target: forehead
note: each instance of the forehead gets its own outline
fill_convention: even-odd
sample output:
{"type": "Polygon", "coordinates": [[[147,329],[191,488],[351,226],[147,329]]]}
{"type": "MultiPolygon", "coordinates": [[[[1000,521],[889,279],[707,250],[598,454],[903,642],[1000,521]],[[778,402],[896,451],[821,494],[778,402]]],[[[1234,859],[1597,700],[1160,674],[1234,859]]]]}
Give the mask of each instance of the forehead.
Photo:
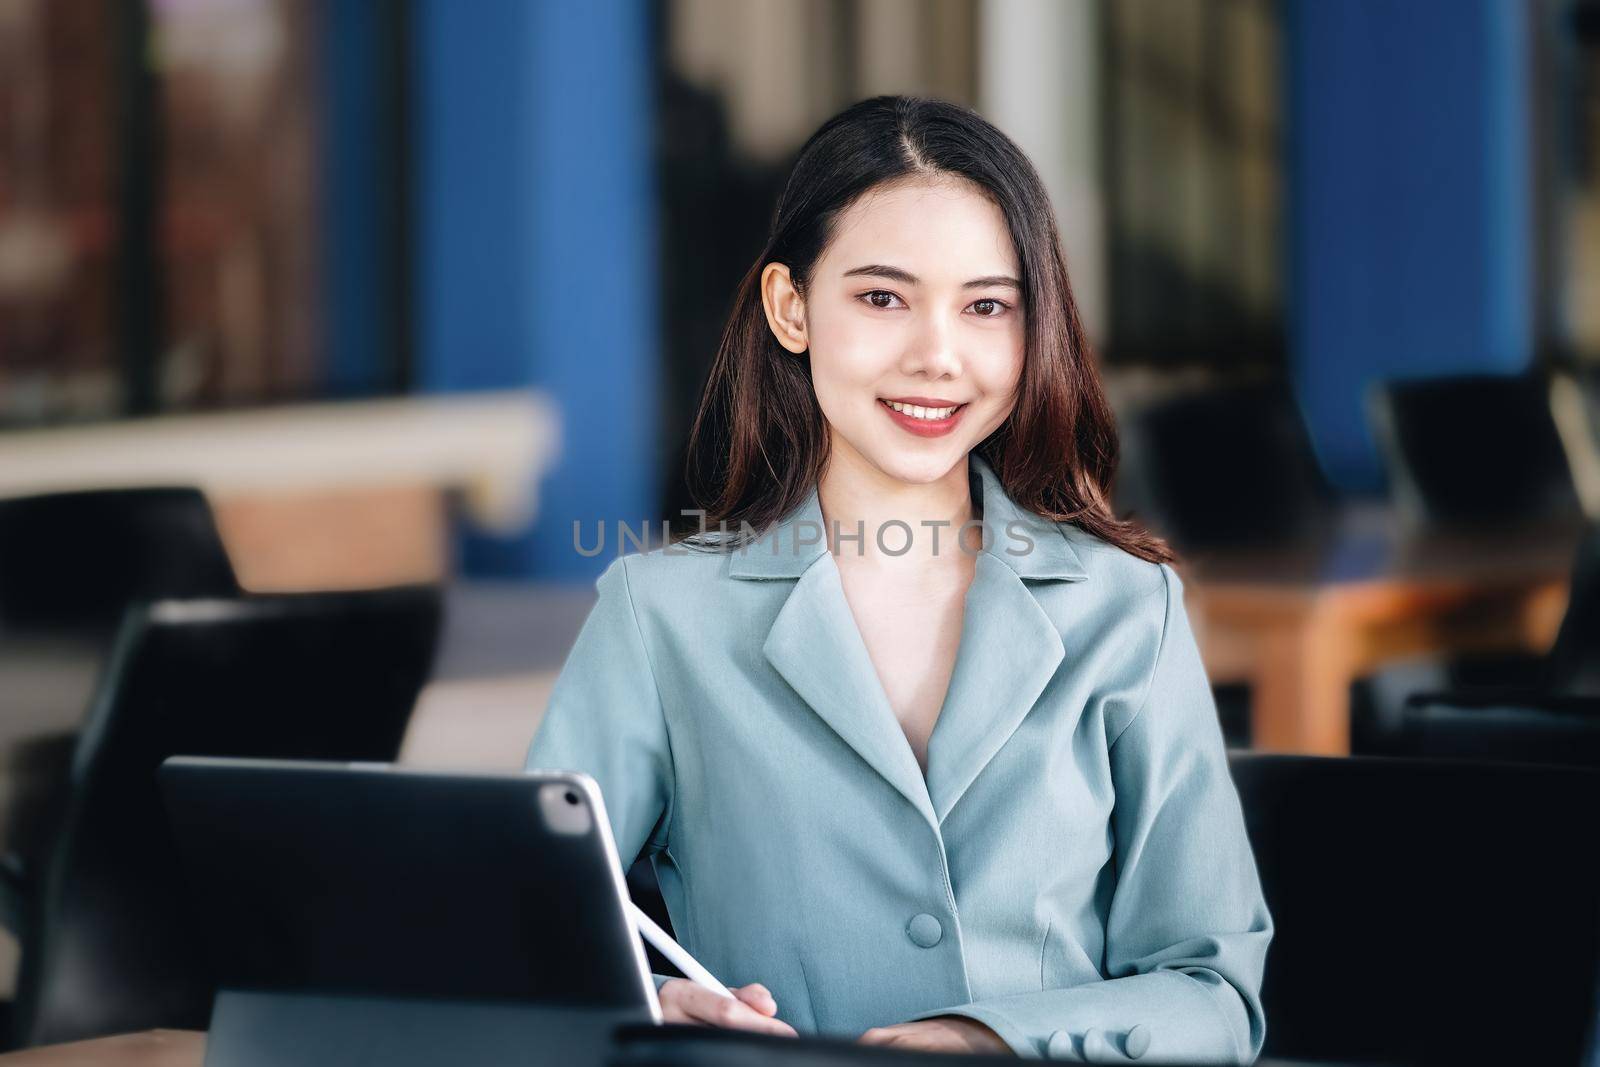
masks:
{"type": "Polygon", "coordinates": [[[878,263],[904,268],[925,279],[966,277],[1018,272],[1017,258],[1003,212],[978,185],[958,177],[895,182],[866,192],[841,215],[818,268],[823,271],[841,272],[866,263],[878,263]]]}

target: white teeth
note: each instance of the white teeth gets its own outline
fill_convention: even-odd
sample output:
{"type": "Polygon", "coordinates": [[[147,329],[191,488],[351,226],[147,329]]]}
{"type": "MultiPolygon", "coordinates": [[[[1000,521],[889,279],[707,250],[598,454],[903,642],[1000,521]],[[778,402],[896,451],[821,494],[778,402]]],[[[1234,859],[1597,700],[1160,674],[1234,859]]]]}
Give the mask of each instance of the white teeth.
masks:
{"type": "Polygon", "coordinates": [[[937,420],[949,417],[955,411],[959,405],[955,406],[936,408],[908,405],[893,401],[885,401],[885,403],[896,411],[906,414],[918,419],[931,420],[937,420]]]}

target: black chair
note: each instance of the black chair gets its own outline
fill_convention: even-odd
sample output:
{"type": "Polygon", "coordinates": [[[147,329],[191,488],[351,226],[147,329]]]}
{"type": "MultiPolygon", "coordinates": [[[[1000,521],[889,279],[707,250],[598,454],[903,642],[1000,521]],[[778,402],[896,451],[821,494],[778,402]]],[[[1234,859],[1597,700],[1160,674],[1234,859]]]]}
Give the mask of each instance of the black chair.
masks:
{"type": "Polygon", "coordinates": [[[1573,766],[1600,770],[1600,698],[1528,697],[1520,701],[1421,693],[1410,696],[1404,705],[1400,727],[1387,739],[1383,749],[1389,754],[1430,759],[1462,759],[1573,766]]]}
{"type": "Polygon", "coordinates": [[[1470,375],[1375,382],[1367,396],[1368,413],[1387,464],[1394,502],[1414,522],[1452,526],[1580,517],[1578,494],[1549,404],[1548,386],[1541,375],[1470,375]]]}
{"type": "Polygon", "coordinates": [[[1395,664],[1351,684],[1352,751],[1358,754],[1451,758],[1497,759],[1600,767],[1600,578],[1600,524],[1593,524],[1575,552],[1567,610],[1550,651],[1545,656],[1511,655],[1454,659],[1426,658],[1395,664]]]}
{"type": "Polygon", "coordinates": [[[238,596],[239,587],[207,500],[199,490],[187,486],[68,491],[0,500],[0,922],[6,921],[8,894],[23,867],[31,865],[53,832],[54,806],[67,775],[73,744],[117,626],[129,604],[149,599],[238,596]]]}
{"type": "Polygon", "coordinates": [[[1600,696],[1600,522],[1591,524],[1575,555],[1570,582],[1568,605],[1556,638],[1543,665],[1538,687],[1547,692],[1576,696],[1600,696]]]}
{"type": "Polygon", "coordinates": [[[1122,421],[1122,459],[1114,497],[1119,514],[1133,513],[1185,550],[1301,542],[1321,535],[1337,512],[1337,499],[1320,466],[1297,401],[1286,381],[1275,380],[1200,390],[1157,401],[1129,413],[1122,421]]]}
{"type": "Polygon", "coordinates": [[[68,492],[0,500],[0,625],[9,628],[115,628],[128,604],[144,600],[237,595],[239,586],[207,501],[201,491],[186,487],[155,487],[68,492]]]}
{"type": "Polygon", "coordinates": [[[1600,808],[1600,774],[1585,770],[1464,762],[1279,756],[1233,752],[1230,762],[1276,932],[1269,950],[1262,998],[1268,1023],[1264,1056],[1398,1064],[1497,1063],[1579,1064],[1581,1056],[1598,1053],[1595,1030],[1600,1004],[1600,869],[1593,861],[1592,818],[1600,808]]]}
{"type": "MultiPolygon", "coordinates": [[[[1446,528],[1511,528],[1583,521],[1578,495],[1550,406],[1548,385],[1539,373],[1514,375],[1471,375],[1376,382],[1367,395],[1369,413],[1387,463],[1394,502],[1413,525],[1446,528]]],[[[1549,657],[1515,652],[1447,657],[1426,657],[1391,664],[1351,685],[1352,750],[1359,753],[1402,755],[1488,754],[1483,744],[1470,741],[1471,716],[1434,713],[1423,722],[1412,699],[1417,693],[1449,694],[1458,711],[1480,703],[1471,694],[1495,690],[1502,710],[1539,705],[1550,695],[1570,695],[1600,667],[1593,642],[1596,620],[1587,616],[1600,609],[1592,531],[1573,571],[1572,604],[1558,647],[1549,657]],[[1573,643],[1580,633],[1587,644],[1573,643]]],[[[1546,719],[1529,727],[1548,738],[1551,721],[1546,719]]],[[[1498,732],[1506,736],[1514,716],[1507,714],[1498,732]]]]}
{"type": "Polygon", "coordinates": [[[364,592],[158,602],[130,610],[74,754],[69,791],[59,829],[43,868],[30,872],[22,900],[22,960],[10,1034],[13,1048],[161,1027],[205,1028],[214,985],[180,904],[185,892],[154,777],[161,760],[173,754],[386,761],[397,756],[414,702],[429,672],[441,621],[441,592],[432,586],[364,592]]]}

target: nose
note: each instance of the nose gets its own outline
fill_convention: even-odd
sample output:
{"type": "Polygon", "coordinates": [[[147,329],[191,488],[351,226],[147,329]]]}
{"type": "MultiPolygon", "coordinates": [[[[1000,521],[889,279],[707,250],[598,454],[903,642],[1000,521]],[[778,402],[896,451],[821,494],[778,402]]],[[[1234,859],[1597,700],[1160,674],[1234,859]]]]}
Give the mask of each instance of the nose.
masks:
{"type": "Polygon", "coordinates": [[[962,363],[956,326],[945,314],[931,313],[921,317],[916,331],[903,355],[901,371],[909,376],[919,376],[937,380],[959,378],[962,372],[962,363]]]}

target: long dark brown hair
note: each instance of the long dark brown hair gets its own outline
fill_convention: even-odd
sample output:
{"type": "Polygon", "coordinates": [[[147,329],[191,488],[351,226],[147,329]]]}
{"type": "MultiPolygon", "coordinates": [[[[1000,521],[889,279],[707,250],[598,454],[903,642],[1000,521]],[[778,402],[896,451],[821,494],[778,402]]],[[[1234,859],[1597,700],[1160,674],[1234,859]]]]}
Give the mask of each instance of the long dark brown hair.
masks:
{"type": "Polygon", "coordinates": [[[785,263],[802,298],[839,216],[869,189],[904,178],[964,177],[986,191],[1003,213],[1020,262],[1026,342],[1016,407],[1007,420],[977,446],[1017,505],[1053,521],[1067,522],[1144,560],[1169,563],[1177,557],[1161,538],[1114,515],[1108,495],[1119,453],[1116,425],[1072,294],[1053,212],[1040,177],[1022,151],[996,127],[969,108],[933,98],[883,95],[860,101],[826,121],[801,147],[776,206],[766,245],[741,281],[690,432],[685,480],[704,517],[675,537],[678,541],[704,528],[764,531],[803,502],[825,469],[830,448],[825,420],[813,390],[809,363],[780,346],[767,323],[760,291],[761,270],[770,262],[785,263]]]}

